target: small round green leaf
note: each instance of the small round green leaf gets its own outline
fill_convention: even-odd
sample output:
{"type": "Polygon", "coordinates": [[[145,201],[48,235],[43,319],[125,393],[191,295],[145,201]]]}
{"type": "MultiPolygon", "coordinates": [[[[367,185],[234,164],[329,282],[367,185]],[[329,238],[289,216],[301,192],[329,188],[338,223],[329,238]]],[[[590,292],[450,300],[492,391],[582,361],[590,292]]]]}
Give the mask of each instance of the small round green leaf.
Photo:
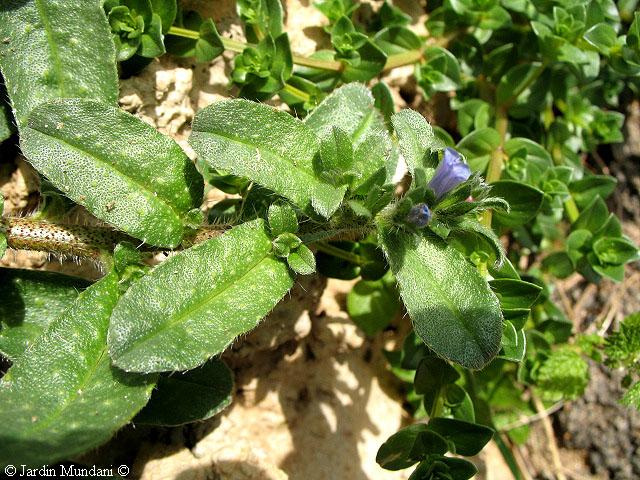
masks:
{"type": "Polygon", "coordinates": [[[302,275],[308,275],[314,273],[316,270],[316,262],[312,251],[305,245],[300,245],[295,251],[291,252],[287,258],[287,262],[290,268],[295,272],[302,275]]]}

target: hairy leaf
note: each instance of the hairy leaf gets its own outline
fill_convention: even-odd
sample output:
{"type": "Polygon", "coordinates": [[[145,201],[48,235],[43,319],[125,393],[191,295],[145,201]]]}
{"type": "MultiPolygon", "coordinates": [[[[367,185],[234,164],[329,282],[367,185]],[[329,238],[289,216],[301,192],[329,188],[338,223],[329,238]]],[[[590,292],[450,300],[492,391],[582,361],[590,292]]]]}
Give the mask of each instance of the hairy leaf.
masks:
{"type": "Polygon", "coordinates": [[[291,206],[285,203],[275,203],[270,205],[268,211],[268,223],[272,237],[276,237],[284,233],[297,233],[299,227],[297,217],[295,212],[291,206]]]}
{"type": "Polygon", "coordinates": [[[633,261],[638,259],[638,248],[630,241],[623,238],[613,238],[603,237],[594,242],[593,247],[593,251],[601,262],[615,265],[619,265],[633,261]]]}
{"type": "Polygon", "coordinates": [[[456,250],[438,239],[429,237],[416,238],[404,233],[395,234],[387,231],[382,234],[382,244],[400,286],[400,293],[414,324],[414,329],[423,341],[439,355],[458,363],[467,368],[479,369],[486,365],[499,351],[502,332],[502,317],[498,300],[475,268],[456,250]]]}
{"type": "Polygon", "coordinates": [[[49,102],[35,109],[22,136],[21,145],[30,162],[58,188],[75,201],[84,206],[97,217],[149,244],[173,248],[180,243],[184,231],[183,221],[188,211],[201,203],[204,182],[193,164],[176,143],[139,119],[114,107],[94,101],[74,99],[49,102]]]}
{"type": "Polygon", "coordinates": [[[374,105],[374,99],[370,91],[363,85],[359,83],[351,83],[335,90],[316,108],[305,118],[304,123],[321,138],[327,136],[334,126],[349,134],[355,146],[364,140],[368,133],[385,131],[384,119],[374,105]]]}
{"type": "Polygon", "coordinates": [[[246,24],[245,31],[248,41],[256,43],[268,33],[275,37],[282,33],[283,25],[283,10],[280,0],[238,0],[236,3],[237,11],[241,18],[246,24]]]}
{"type": "Polygon", "coordinates": [[[517,330],[511,321],[505,320],[503,327],[502,347],[500,357],[511,361],[518,362],[522,361],[526,352],[526,337],[523,329],[517,330]]]}
{"type": "Polygon", "coordinates": [[[573,222],[572,230],[584,229],[594,233],[598,232],[608,219],[609,213],[607,205],[599,195],[596,195],[587,206],[582,209],[578,218],[573,222]]]}
{"type": "Polygon", "coordinates": [[[235,227],[219,237],[207,241],[171,257],[130,288],[115,308],[112,316],[109,333],[109,350],[115,365],[125,370],[145,372],[179,370],[194,368],[225,349],[238,336],[254,328],[263,317],[272,309],[291,287],[293,282],[286,263],[273,257],[271,253],[272,245],[263,220],[257,220],[235,227]]]}
{"type": "Polygon", "coordinates": [[[2,425],[0,432],[0,466],[22,463],[33,466],[56,462],[102,444],[131,419],[148,401],[153,384],[154,377],[128,374],[112,366],[106,350],[107,329],[111,312],[118,299],[118,279],[114,272],[83,292],[65,313],[51,323],[49,327],[15,363],[0,383],[0,421],[2,425]]]}
{"type": "Polygon", "coordinates": [[[442,393],[442,389],[448,385],[458,380],[460,376],[458,372],[447,362],[437,357],[431,356],[427,356],[421,360],[415,373],[414,382],[414,386],[416,393],[423,395],[424,408],[430,413],[434,404],[442,393]]]}
{"type": "Polygon", "coordinates": [[[440,142],[435,135],[431,126],[418,112],[406,109],[394,114],[391,118],[392,125],[396,133],[402,154],[410,172],[414,171],[416,167],[426,166],[435,168],[438,163],[437,158],[432,158],[431,153],[437,149],[441,148],[440,142]]]}
{"type": "Polygon", "coordinates": [[[353,155],[353,167],[352,171],[356,173],[349,189],[358,195],[365,196],[372,191],[374,185],[381,186],[393,176],[397,162],[398,152],[393,150],[391,142],[387,133],[369,133],[355,151],[353,155]]]}
{"type": "Polygon", "coordinates": [[[190,143],[203,160],[214,168],[219,168],[249,179],[287,198],[311,215],[315,211],[328,219],[339,206],[346,188],[337,188],[321,180],[316,173],[314,160],[319,150],[320,145],[317,137],[306,125],[288,114],[268,106],[240,99],[218,102],[199,111],[195,118],[190,143]]]}
{"type": "Polygon", "coordinates": [[[383,28],[374,37],[373,42],[383,51],[388,55],[392,55],[414,50],[420,50],[423,43],[421,39],[412,31],[406,27],[398,26],[383,28]]]}
{"type": "Polygon", "coordinates": [[[296,250],[291,252],[286,259],[289,266],[295,273],[302,275],[309,275],[315,273],[316,269],[316,261],[313,252],[305,245],[300,245],[296,250]]]}
{"type": "Polygon", "coordinates": [[[0,7],[0,65],[18,124],[21,128],[26,125],[29,114],[38,104],[52,99],[81,97],[97,100],[115,105],[118,98],[118,78],[116,68],[115,49],[109,25],[102,9],[101,2],[85,2],[34,0],[4,0],[0,7]]]}
{"type": "Polygon", "coordinates": [[[381,81],[372,87],[371,92],[375,99],[374,104],[377,109],[382,113],[387,129],[392,130],[391,118],[395,111],[395,103],[391,91],[388,86],[384,81],[381,81]]]}
{"type": "Polygon", "coordinates": [[[50,272],[0,268],[0,329],[0,353],[14,361],[23,353],[28,346],[40,336],[50,323],[62,314],[77,297],[79,293],[88,286],[89,282],[76,277],[50,272]]]}

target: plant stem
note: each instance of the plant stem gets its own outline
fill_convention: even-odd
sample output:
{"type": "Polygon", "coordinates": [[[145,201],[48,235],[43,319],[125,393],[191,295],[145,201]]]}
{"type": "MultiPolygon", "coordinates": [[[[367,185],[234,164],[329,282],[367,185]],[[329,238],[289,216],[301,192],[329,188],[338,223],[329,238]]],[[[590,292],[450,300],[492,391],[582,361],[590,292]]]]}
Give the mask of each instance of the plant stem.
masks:
{"type": "Polygon", "coordinates": [[[224,48],[235,53],[242,53],[248,45],[240,41],[239,41],[224,37],[221,37],[224,48]]]}
{"type": "MultiPolygon", "coordinates": [[[[296,55],[292,55],[293,62],[297,65],[326,70],[337,71],[341,71],[343,67],[342,63],[338,61],[315,59],[296,55]]],[[[246,47],[254,47],[255,45],[220,36],[224,48],[235,53],[242,53],[246,47]]],[[[172,26],[167,33],[173,35],[196,40],[201,37],[198,31],[172,26]]]]}
{"type": "MultiPolygon", "coordinates": [[[[498,107],[496,110],[496,129],[499,134],[500,140],[499,144],[492,153],[487,170],[486,182],[490,184],[499,180],[501,176],[503,166],[504,150],[504,145],[508,128],[508,120],[506,107],[498,107]]],[[[490,228],[492,219],[492,210],[488,210],[483,213],[482,222],[486,227],[490,228]]]]}
{"type": "Polygon", "coordinates": [[[325,242],[317,242],[315,245],[318,250],[350,262],[361,266],[366,265],[368,261],[362,257],[356,254],[344,250],[336,247],[325,242]]]}
{"type": "MultiPolygon", "coordinates": [[[[326,60],[313,58],[297,55],[292,55],[293,63],[297,65],[312,68],[337,72],[341,72],[344,67],[344,63],[334,60],[326,60]]],[[[413,64],[423,59],[423,53],[418,50],[413,50],[389,56],[384,67],[383,71],[387,71],[401,66],[413,64]]],[[[246,47],[252,47],[255,45],[235,40],[225,37],[220,37],[225,49],[237,53],[242,53],[246,47]]],[[[198,31],[173,26],[169,29],[168,34],[197,40],[200,36],[198,31]]]]}
{"type": "MultiPolygon", "coordinates": [[[[160,251],[164,249],[146,245],[140,245],[140,241],[106,226],[94,226],[65,223],[56,223],[28,218],[4,217],[0,219],[0,231],[6,235],[8,247],[17,250],[41,251],[57,255],[100,260],[105,252],[111,252],[119,242],[127,241],[139,246],[142,251],[160,251]]],[[[179,248],[186,248],[219,235],[225,231],[226,226],[203,226],[190,235],[186,236],[179,248]]]]}
{"type": "Polygon", "coordinates": [[[517,461],[514,456],[512,451],[504,440],[501,433],[497,432],[493,438],[505,462],[513,475],[515,480],[522,480],[523,476],[517,461]]]}
{"type": "Polygon", "coordinates": [[[319,69],[340,72],[343,70],[344,66],[342,62],[333,60],[325,60],[307,57],[296,55],[292,55],[293,63],[300,66],[304,66],[319,69]]]}
{"type": "MultiPolygon", "coordinates": [[[[496,106],[496,129],[500,136],[500,142],[498,146],[492,153],[487,172],[486,180],[489,184],[499,180],[502,172],[504,156],[504,146],[508,125],[508,109],[526,89],[535,82],[546,68],[546,63],[541,63],[532,76],[516,90],[513,93],[504,103],[496,106]]],[[[482,223],[487,227],[491,228],[492,215],[492,211],[488,210],[483,213],[482,223]]]]}
{"type": "MultiPolygon", "coordinates": [[[[141,245],[140,241],[106,226],[94,226],[65,223],[55,223],[31,218],[1,217],[0,222],[0,232],[6,235],[8,247],[17,250],[41,251],[57,255],[91,259],[101,261],[105,253],[110,253],[119,242],[127,241],[139,246],[140,250],[150,252],[168,250],[148,245],[141,245]]],[[[338,238],[361,239],[371,232],[367,228],[359,227],[310,233],[301,237],[306,244],[316,246],[318,250],[361,266],[370,262],[359,255],[328,244],[326,240],[338,238]]],[[[188,248],[194,245],[219,236],[228,229],[229,225],[204,225],[186,235],[177,250],[188,248]]]]}
{"type": "Polygon", "coordinates": [[[310,95],[303,91],[289,84],[285,83],[283,90],[288,93],[297,97],[304,101],[308,102],[311,98],[310,95]]]}
{"type": "MultiPolygon", "coordinates": [[[[514,480],[522,480],[523,476],[516,460],[511,450],[504,441],[500,432],[496,432],[494,435],[493,440],[498,447],[500,452],[514,477],[514,480]]],[[[478,403],[476,379],[473,372],[465,369],[464,373],[465,377],[465,387],[471,398],[475,410],[478,403]]],[[[495,425],[491,415],[490,409],[487,409],[488,418],[484,419],[483,423],[490,426],[495,429],[495,425]]]]}
{"type": "Polygon", "coordinates": [[[323,241],[340,240],[345,240],[356,241],[361,239],[372,233],[375,229],[362,226],[357,227],[325,230],[310,232],[300,235],[302,242],[309,246],[311,246],[323,241]]]}
{"type": "Polygon", "coordinates": [[[432,419],[437,417],[441,415],[444,405],[444,399],[442,396],[442,388],[439,388],[435,399],[430,412],[429,413],[429,418],[432,419]]]}
{"type": "MultiPolygon", "coordinates": [[[[576,221],[580,214],[580,212],[575,201],[569,193],[569,197],[563,202],[564,209],[567,216],[570,222],[573,223],[576,221]]],[[[563,157],[561,148],[557,143],[552,148],[552,157],[555,165],[563,165],[563,157]]]]}
{"type": "Polygon", "coordinates": [[[383,71],[388,71],[402,66],[409,65],[416,63],[424,59],[423,51],[417,50],[408,51],[392,55],[387,58],[383,71]]]}
{"type": "Polygon", "coordinates": [[[194,39],[196,40],[200,38],[200,35],[198,31],[183,28],[174,26],[171,26],[166,34],[178,36],[186,38],[194,39]]]}
{"type": "Polygon", "coordinates": [[[26,250],[41,251],[59,255],[93,259],[98,260],[104,251],[112,250],[118,242],[125,240],[136,241],[124,234],[119,233],[108,227],[89,226],[68,224],[56,224],[44,221],[33,220],[26,218],[1,218],[0,227],[6,235],[8,247],[17,250],[26,250]]]}

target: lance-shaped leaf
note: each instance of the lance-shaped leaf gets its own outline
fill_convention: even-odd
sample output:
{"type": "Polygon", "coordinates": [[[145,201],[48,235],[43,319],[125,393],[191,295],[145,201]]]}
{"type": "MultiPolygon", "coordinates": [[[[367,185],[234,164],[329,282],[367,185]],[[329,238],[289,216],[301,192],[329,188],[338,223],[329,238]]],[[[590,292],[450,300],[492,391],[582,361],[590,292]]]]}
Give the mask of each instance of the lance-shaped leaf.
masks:
{"type": "Polygon", "coordinates": [[[138,118],[116,108],[96,101],[73,99],[48,102],[35,108],[21,137],[21,146],[29,161],[59,189],[76,202],[84,206],[94,215],[133,236],[153,245],[172,248],[178,245],[182,238],[184,218],[189,210],[200,204],[203,190],[203,179],[175,141],[161,134],[138,118]]]}
{"type": "Polygon", "coordinates": [[[0,268],[0,341],[0,353],[15,361],[34,340],[40,336],[50,323],[62,314],[78,296],[79,292],[84,290],[90,283],[79,278],[52,272],[0,268]]]}
{"type": "Polygon", "coordinates": [[[485,366],[499,351],[502,332],[502,316],[498,300],[476,269],[455,249],[437,238],[427,237],[418,237],[408,234],[382,231],[383,247],[400,287],[401,296],[414,325],[415,332],[434,352],[467,368],[479,369],[485,366]]]}
{"type": "Polygon", "coordinates": [[[134,419],[134,424],[176,426],[207,419],[219,413],[231,403],[233,386],[233,373],[222,360],[214,358],[202,366],[186,372],[176,372],[159,376],[157,387],[147,405],[134,419]]]}
{"type": "Polygon", "coordinates": [[[359,83],[351,83],[337,89],[333,92],[305,118],[304,123],[320,137],[326,137],[335,126],[349,134],[355,146],[359,145],[370,132],[385,132],[386,128],[383,117],[375,107],[373,95],[365,86],[359,83]]]}
{"type": "Polygon", "coordinates": [[[435,135],[431,126],[417,111],[406,109],[394,114],[391,118],[392,124],[397,136],[400,147],[405,161],[410,172],[414,172],[417,167],[436,167],[438,160],[432,157],[431,153],[436,150],[441,148],[441,142],[435,135]]]}
{"type": "Polygon", "coordinates": [[[321,180],[314,169],[315,159],[320,147],[319,139],[305,124],[288,114],[268,106],[241,99],[235,99],[215,103],[199,111],[193,123],[193,131],[189,142],[201,158],[213,168],[222,169],[239,176],[245,177],[287,198],[311,215],[314,211],[327,218],[339,207],[345,191],[345,187],[337,188],[321,180]]]}
{"type": "Polygon", "coordinates": [[[129,374],[113,367],[107,353],[106,340],[110,314],[118,298],[118,277],[111,273],[79,295],[71,307],[52,323],[49,327],[14,364],[0,383],[0,421],[2,425],[0,432],[0,465],[19,464],[38,466],[67,458],[102,444],[131,419],[148,401],[153,385],[153,377],[129,374]]]}
{"type": "Polygon", "coordinates": [[[77,97],[93,99],[116,105],[118,97],[118,79],[116,67],[115,50],[109,26],[100,2],[55,1],[35,0],[5,0],[0,5],[0,64],[19,126],[24,127],[33,108],[43,102],[58,98],[72,98],[77,97]]]}
{"type": "Polygon", "coordinates": [[[271,255],[272,245],[263,220],[256,220],[238,226],[221,235],[175,255],[167,260],[129,289],[113,312],[109,334],[109,350],[115,365],[128,371],[152,372],[191,369],[203,363],[210,357],[221,352],[238,336],[254,328],[263,317],[273,308],[292,286],[293,281],[285,262],[271,255]]]}

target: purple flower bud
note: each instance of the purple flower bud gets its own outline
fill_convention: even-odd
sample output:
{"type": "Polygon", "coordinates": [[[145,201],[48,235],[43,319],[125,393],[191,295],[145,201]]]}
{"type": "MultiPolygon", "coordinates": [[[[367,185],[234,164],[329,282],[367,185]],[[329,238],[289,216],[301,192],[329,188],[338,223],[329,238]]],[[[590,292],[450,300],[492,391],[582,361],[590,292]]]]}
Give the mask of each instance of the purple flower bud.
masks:
{"type": "Polygon", "coordinates": [[[444,155],[442,161],[436,170],[434,175],[428,185],[430,189],[434,191],[436,199],[440,199],[447,193],[460,184],[468,179],[471,174],[469,166],[463,162],[459,153],[452,148],[448,147],[444,149],[444,155]]]}
{"type": "Polygon", "coordinates": [[[428,224],[431,219],[431,213],[429,207],[425,203],[421,203],[412,207],[407,216],[407,221],[412,224],[418,228],[424,228],[428,224]]]}

